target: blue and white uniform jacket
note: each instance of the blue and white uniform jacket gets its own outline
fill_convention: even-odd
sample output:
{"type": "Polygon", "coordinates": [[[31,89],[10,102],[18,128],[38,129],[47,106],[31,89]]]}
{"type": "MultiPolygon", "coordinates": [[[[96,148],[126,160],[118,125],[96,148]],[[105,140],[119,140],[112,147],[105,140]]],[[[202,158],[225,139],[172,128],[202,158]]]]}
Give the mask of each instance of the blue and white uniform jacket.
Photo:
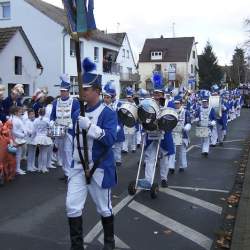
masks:
{"type": "MultiPolygon", "coordinates": [[[[119,116],[118,119],[117,133],[117,137],[116,142],[124,142],[125,140],[124,130],[124,126],[120,119],[119,120],[119,116]]],[[[116,102],[112,103],[112,108],[116,113],[117,115],[118,108],[123,104],[119,101],[114,101],[116,102]]]]}
{"type": "Polygon", "coordinates": [[[224,101],[222,101],[222,116],[218,119],[217,120],[218,124],[222,125],[222,130],[226,130],[227,128],[228,118],[228,114],[230,107],[229,103],[224,101]]]}
{"type": "Polygon", "coordinates": [[[0,120],[1,122],[5,122],[6,120],[6,116],[4,111],[3,102],[4,101],[0,100],[0,120]]]}
{"type": "MultiPolygon", "coordinates": [[[[87,132],[88,150],[89,163],[89,167],[92,168],[94,164],[98,159],[102,158],[94,173],[92,178],[96,181],[99,186],[103,188],[110,188],[117,183],[117,179],[115,163],[112,147],[116,140],[117,132],[117,127],[118,123],[116,114],[111,108],[100,102],[95,106],[90,108],[86,108],[85,114],[91,121],[91,125],[87,132]]],[[[73,157],[72,168],[78,169],[82,169],[82,167],[77,147],[77,139],[74,132],[74,140],[73,157]]],[[[74,131],[76,131],[76,123],[80,113],[80,110],[77,110],[73,116],[73,123],[74,131]]],[[[82,136],[80,133],[80,146],[82,149],[83,158],[84,157],[83,148],[83,143],[82,136]]]]}
{"type": "Polygon", "coordinates": [[[21,99],[22,98],[19,98],[14,102],[11,97],[12,96],[9,96],[3,100],[3,104],[2,102],[5,117],[8,118],[9,114],[10,116],[9,111],[12,106],[20,106],[20,107],[22,106],[21,99]]]}
{"type": "Polygon", "coordinates": [[[214,108],[212,107],[205,107],[207,108],[200,106],[202,107],[199,107],[196,113],[195,117],[199,119],[199,126],[205,127],[209,127],[212,130],[211,122],[214,121],[216,121],[216,113],[214,108]]]}
{"type": "Polygon", "coordinates": [[[73,127],[73,113],[80,109],[80,104],[78,100],[71,97],[67,97],[69,98],[59,98],[53,101],[52,106],[53,104],[52,109],[50,119],[51,120],[55,121],[58,125],[62,125],[68,127],[68,131],[67,131],[69,135],[73,136],[74,132],[73,127]]]}

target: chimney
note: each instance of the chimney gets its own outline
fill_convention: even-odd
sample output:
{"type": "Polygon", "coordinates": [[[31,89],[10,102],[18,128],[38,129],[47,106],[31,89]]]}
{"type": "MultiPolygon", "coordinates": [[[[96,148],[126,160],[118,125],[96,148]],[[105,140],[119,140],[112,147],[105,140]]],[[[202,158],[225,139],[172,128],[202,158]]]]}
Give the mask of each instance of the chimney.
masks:
{"type": "Polygon", "coordinates": [[[164,38],[162,34],[160,37],[162,40],[164,38]]]}

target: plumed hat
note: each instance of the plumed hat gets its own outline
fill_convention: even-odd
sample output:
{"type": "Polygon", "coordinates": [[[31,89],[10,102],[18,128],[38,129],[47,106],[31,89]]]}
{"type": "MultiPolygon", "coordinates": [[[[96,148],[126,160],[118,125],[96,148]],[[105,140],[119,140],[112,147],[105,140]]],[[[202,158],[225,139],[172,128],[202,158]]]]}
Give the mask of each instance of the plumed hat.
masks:
{"type": "Polygon", "coordinates": [[[116,90],[114,85],[114,81],[110,81],[106,83],[103,89],[103,93],[104,95],[108,95],[108,96],[112,97],[116,96],[116,90]]]}
{"type": "Polygon", "coordinates": [[[70,89],[71,84],[70,83],[70,79],[68,75],[66,74],[62,74],[60,77],[61,82],[60,85],[60,90],[69,91],[70,89]]]}
{"type": "Polygon", "coordinates": [[[82,65],[83,69],[82,82],[83,80],[83,88],[88,87],[97,86],[101,87],[102,79],[102,75],[91,72],[95,70],[96,70],[96,64],[89,59],[90,58],[85,58],[83,61],[82,65]]]}
{"type": "Polygon", "coordinates": [[[126,97],[132,97],[134,93],[132,88],[131,87],[127,87],[125,90],[126,94],[126,97]]]}

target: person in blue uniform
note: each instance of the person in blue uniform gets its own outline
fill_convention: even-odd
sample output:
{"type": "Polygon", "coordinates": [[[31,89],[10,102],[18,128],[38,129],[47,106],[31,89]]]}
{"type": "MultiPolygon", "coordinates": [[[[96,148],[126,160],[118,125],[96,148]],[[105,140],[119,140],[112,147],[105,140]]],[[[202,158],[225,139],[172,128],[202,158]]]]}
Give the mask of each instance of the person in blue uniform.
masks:
{"type": "MultiPolygon", "coordinates": [[[[112,82],[108,82],[104,87],[103,95],[104,103],[110,107],[111,107],[111,109],[117,113],[117,112],[119,108],[122,104],[119,100],[116,100],[116,91],[113,80],[112,82]]],[[[113,149],[116,165],[117,166],[121,166],[122,164],[122,156],[121,158],[122,145],[125,140],[124,130],[123,126],[124,126],[118,116],[117,136],[117,138],[115,144],[113,145],[113,149]]]]}
{"type": "Polygon", "coordinates": [[[116,141],[117,129],[118,122],[116,113],[109,107],[100,100],[101,89],[101,76],[92,72],[95,68],[94,64],[88,59],[84,59],[83,66],[84,72],[83,77],[83,99],[86,103],[85,116],[81,116],[79,110],[74,113],[73,120],[74,133],[73,160],[71,166],[68,182],[68,187],[66,203],[67,214],[69,222],[71,243],[71,250],[83,250],[82,211],[89,192],[96,206],[97,211],[101,216],[101,220],[104,232],[104,246],[103,250],[110,250],[115,248],[114,231],[114,218],[111,201],[111,189],[117,182],[116,169],[112,147],[116,141]],[[84,156],[83,149],[82,129],[86,131],[87,137],[89,164],[91,176],[89,185],[86,180],[86,167],[83,161],[84,156]]]}
{"type": "Polygon", "coordinates": [[[69,170],[71,165],[72,159],[72,151],[73,129],[73,120],[72,120],[74,112],[79,109],[80,105],[78,100],[70,96],[70,81],[68,75],[62,75],[60,78],[61,82],[60,91],[60,97],[53,101],[52,105],[52,109],[50,117],[50,126],[62,126],[66,127],[66,134],[67,135],[55,138],[55,144],[58,149],[58,157],[59,163],[63,168],[64,173],[64,177],[59,179],[66,181],[69,175],[69,170]]]}

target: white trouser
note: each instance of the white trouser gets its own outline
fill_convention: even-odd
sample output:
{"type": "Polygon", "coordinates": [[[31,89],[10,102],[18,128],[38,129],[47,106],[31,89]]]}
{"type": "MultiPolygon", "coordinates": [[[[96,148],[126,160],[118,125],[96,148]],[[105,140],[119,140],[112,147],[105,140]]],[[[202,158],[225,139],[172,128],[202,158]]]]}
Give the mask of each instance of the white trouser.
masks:
{"type": "Polygon", "coordinates": [[[56,140],[55,142],[57,146],[58,150],[58,161],[62,163],[62,165],[65,176],[69,176],[69,171],[71,166],[72,158],[72,142],[69,135],[68,134],[62,138],[56,138],[56,140]]]}
{"type": "Polygon", "coordinates": [[[241,110],[242,109],[238,108],[236,110],[236,117],[240,117],[241,110]]]}
{"type": "Polygon", "coordinates": [[[173,155],[169,155],[168,158],[168,168],[170,169],[174,169],[175,167],[175,154],[171,154],[173,155]]]}
{"type": "Polygon", "coordinates": [[[49,146],[48,150],[47,163],[47,167],[51,167],[52,163],[52,159],[53,149],[53,144],[49,146]]]}
{"type": "MultiPolygon", "coordinates": [[[[181,145],[175,146],[175,150],[176,154],[172,155],[174,156],[174,160],[176,163],[175,155],[176,157],[177,153],[178,151],[179,163],[179,168],[187,168],[187,148],[185,143],[184,143],[181,145]]],[[[174,169],[175,167],[175,165],[168,168],[174,169]]]]}
{"type": "Polygon", "coordinates": [[[203,153],[209,153],[209,149],[210,135],[209,137],[205,137],[201,138],[202,152],[203,153]]]}
{"type": "Polygon", "coordinates": [[[67,193],[66,204],[67,216],[72,218],[82,216],[82,211],[84,207],[88,192],[88,190],[96,206],[97,212],[103,217],[108,217],[112,215],[111,194],[111,189],[106,189],[102,188],[95,182],[94,178],[91,179],[91,183],[87,186],[84,173],[82,169],[75,169],[71,168],[70,170],[68,182],[68,188],[67,193]]]}
{"type": "Polygon", "coordinates": [[[27,170],[33,170],[35,166],[36,149],[36,145],[28,144],[27,147],[27,170]]]}
{"type": "Polygon", "coordinates": [[[112,147],[114,155],[115,161],[116,162],[121,162],[121,153],[123,142],[116,142],[113,147],[113,149],[112,147]]]}
{"type": "MultiPolygon", "coordinates": [[[[159,141],[155,140],[149,145],[145,151],[145,179],[151,183],[153,183],[154,173],[155,171],[154,167],[155,165],[155,161],[157,161],[156,155],[157,151],[157,146],[158,142],[159,141]]],[[[167,180],[168,170],[169,172],[168,163],[168,158],[167,151],[166,151],[161,148],[159,149],[160,163],[160,174],[161,180],[167,180]]]]}
{"type": "Polygon", "coordinates": [[[20,165],[21,161],[22,151],[22,147],[20,146],[18,146],[16,152],[16,172],[19,172],[21,169],[20,165]]]}
{"type": "Polygon", "coordinates": [[[21,146],[22,150],[21,159],[22,159],[26,160],[27,154],[27,145],[25,144],[21,146]]]}
{"type": "Polygon", "coordinates": [[[211,143],[212,145],[216,145],[218,137],[217,128],[217,126],[213,126],[211,133],[211,138],[210,136],[211,143]]]}
{"type": "Polygon", "coordinates": [[[48,151],[50,146],[46,145],[39,145],[39,149],[38,164],[38,170],[41,171],[47,170],[47,165],[48,151]]]}
{"type": "Polygon", "coordinates": [[[122,149],[127,152],[130,150],[128,149],[135,150],[136,150],[136,135],[135,133],[133,134],[125,134],[125,141],[123,143],[122,149]]]}
{"type": "Polygon", "coordinates": [[[225,134],[225,130],[223,130],[223,126],[221,124],[217,124],[218,139],[219,143],[223,142],[225,134]]]}

